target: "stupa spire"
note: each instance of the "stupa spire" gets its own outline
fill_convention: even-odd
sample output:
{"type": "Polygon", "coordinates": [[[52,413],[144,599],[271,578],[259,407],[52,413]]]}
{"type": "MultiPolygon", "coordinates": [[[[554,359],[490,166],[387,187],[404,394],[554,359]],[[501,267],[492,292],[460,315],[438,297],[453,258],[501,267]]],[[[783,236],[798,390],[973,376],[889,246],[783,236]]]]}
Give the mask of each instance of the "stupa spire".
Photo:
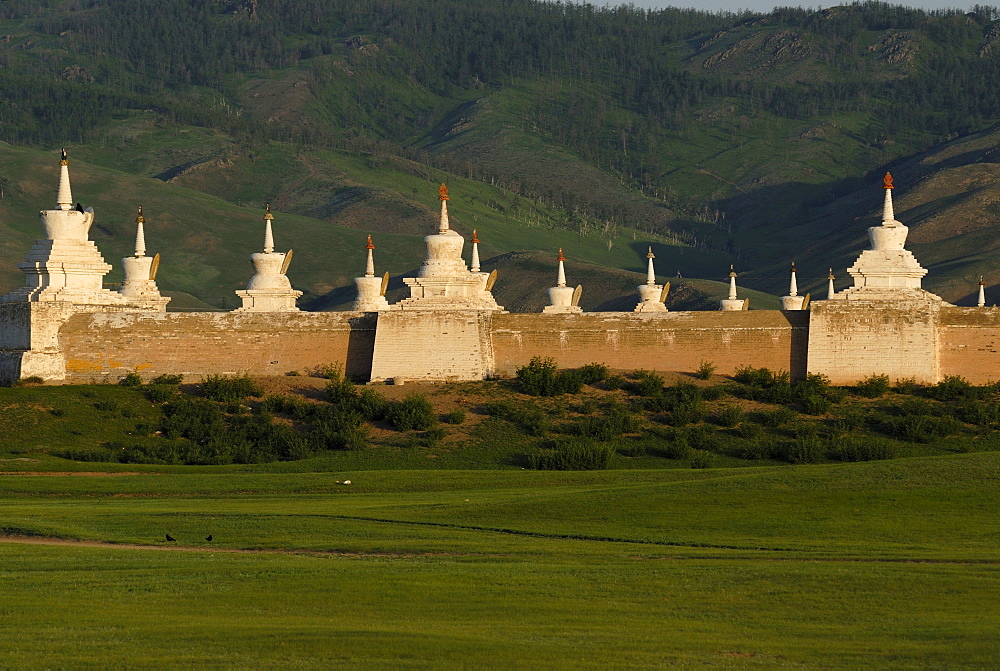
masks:
{"type": "Polygon", "coordinates": [[[827,299],[833,299],[835,292],[834,283],[835,277],[832,271],[832,266],[829,270],[828,278],[828,294],[827,299]]]}
{"type": "Polygon", "coordinates": [[[141,204],[138,208],[138,213],[135,222],[137,225],[135,248],[135,257],[141,257],[145,256],[145,250],[146,250],[144,234],[144,225],[145,221],[141,204]]]}
{"type": "Polygon", "coordinates": [[[891,222],[895,221],[892,199],[893,179],[890,173],[888,171],[883,180],[883,187],[885,191],[885,194],[883,210],[883,225],[887,222],[891,222]]]}
{"type": "Polygon", "coordinates": [[[977,307],[985,307],[985,283],[982,275],[979,282],[979,291],[978,296],[977,307]]]}
{"type": "Polygon", "coordinates": [[[265,224],[264,254],[265,253],[269,254],[274,252],[274,244],[272,226],[272,222],[274,218],[270,208],[269,202],[266,206],[264,218],[265,224]]]}
{"type": "Polygon", "coordinates": [[[72,209],[73,205],[72,195],[68,168],[69,164],[67,152],[65,148],[61,149],[60,172],[60,179],[57,197],[57,210],[68,210],[72,209]]]}
{"type": "Polygon", "coordinates": [[[369,233],[367,240],[366,248],[367,250],[367,259],[365,275],[367,277],[374,277],[374,270],[373,251],[375,247],[372,241],[371,235],[369,233]]]}
{"type": "Polygon", "coordinates": [[[557,259],[558,263],[557,287],[566,287],[566,279],[564,265],[565,258],[563,254],[563,249],[559,247],[559,251],[557,259]]]}
{"type": "Polygon", "coordinates": [[[479,242],[476,229],[473,230],[471,244],[472,242],[471,272],[476,273],[480,272],[481,269],[480,264],[480,260],[478,246],[479,242]]]}
{"type": "Polygon", "coordinates": [[[647,285],[652,285],[656,284],[655,273],[653,261],[655,257],[650,246],[646,256],[648,260],[647,265],[647,285]]]}
{"type": "Polygon", "coordinates": [[[790,285],[789,296],[796,297],[797,295],[796,267],[794,262],[792,262],[790,272],[790,285]]]}
{"type": "Polygon", "coordinates": [[[729,274],[730,286],[728,300],[733,301],[737,299],[737,295],[736,280],[737,275],[735,272],[734,267],[735,266],[731,265],[731,269],[729,274]]]}
{"type": "Polygon", "coordinates": [[[441,208],[439,228],[439,233],[442,234],[450,230],[449,217],[447,207],[447,202],[449,199],[447,186],[444,182],[440,184],[438,198],[441,203],[441,208]]]}

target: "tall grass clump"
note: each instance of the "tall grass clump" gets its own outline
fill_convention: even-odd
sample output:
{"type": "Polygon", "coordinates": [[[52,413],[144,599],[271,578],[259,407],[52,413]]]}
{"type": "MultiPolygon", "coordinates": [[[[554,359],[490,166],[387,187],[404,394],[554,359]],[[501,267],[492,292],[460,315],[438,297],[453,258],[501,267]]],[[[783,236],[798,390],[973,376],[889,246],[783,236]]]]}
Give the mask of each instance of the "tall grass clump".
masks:
{"type": "Polygon", "coordinates": [[[402,400],[389,403],[386,409],[385,418],[396,430],[403,431],[426,430],[436,426],[437,418],[432,405],[424,395],[419,393],[410,393],[402,400]]]}
{"type": "Polygon", "coordinates": [[[695,377],[702,380],[709,380],[717,368],[713,362],[702,360],[695,372],[695,377]]]}
{"type": "Polygon", "coordinates": [[[527,455],[529,467],[538,470],[603,470],[611,466],[615,451],[611,446],[604,442],[589,438],[574,438],[550,442],[547,446],[538,448],[527,455]]]}
{"type": "Polygon", "coordinates": [[[210,375],[202,381],[199,388],[200,394],[205,398],[225,403],[236,403],[252,396],[257,397],[263,394],[261,387],[247,374],[239,376],[210,375]]]}
{"type": "Polygon", "coordinates": [[[875,436],[845,436],[836,442],[831,451],[832,458],[846,462],[854,462],[893,459],[897,453],[896,445],[890,440],[875,436]]]}
{"type": "Polygon", "coordinates": [[[577,393],[582,389],[583,381],[581,375],[574,371],[558,370],[554,359],[545,357],[533,357],[528,365],[517,369],[516,376],[522,391],[528,395],[537,396],[555,396],[568,393],[577,393]]]}
{"type": "Polygon", "coordinates": [[[867,398],[880,398],[886,394],[891,388],[889,377],[886,375],[872,375],[861,380],[858,384],[854,386],[854,393],[859,396],[867,398]]]}

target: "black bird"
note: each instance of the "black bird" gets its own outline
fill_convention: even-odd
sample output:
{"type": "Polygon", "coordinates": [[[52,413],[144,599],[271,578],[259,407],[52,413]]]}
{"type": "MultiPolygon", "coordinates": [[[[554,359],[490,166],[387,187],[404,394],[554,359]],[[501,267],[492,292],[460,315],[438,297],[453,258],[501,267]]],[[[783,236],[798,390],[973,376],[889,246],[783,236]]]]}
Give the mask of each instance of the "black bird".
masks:
{"type": "Polygon", "coordinates": [[[78,202],[76,205],[76,211],[83,213],[84,211],[84,209],[81,203],[78,202]]]}
{"type": "Polygon", "coordinates": [[[174,542],[177,540],[168,534],[166,534],[166,541],[170,542],[174,542]]]}
{"type": "Polygon", "coordinates": [[[205,540],[211,542],[213,539],[213,535],[210,534],[210,535],[205,538],[205,540]]]}

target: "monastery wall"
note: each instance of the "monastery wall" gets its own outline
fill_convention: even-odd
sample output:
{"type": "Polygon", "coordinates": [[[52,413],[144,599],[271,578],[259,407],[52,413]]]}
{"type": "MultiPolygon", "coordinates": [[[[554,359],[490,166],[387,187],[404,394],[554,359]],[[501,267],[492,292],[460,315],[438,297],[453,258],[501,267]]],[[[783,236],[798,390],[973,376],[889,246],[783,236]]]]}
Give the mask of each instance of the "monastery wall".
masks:
{"type": "Polygon", "coordinates": [[[972,308],[948,306],[940,311],[940,371],[942,376],[958,375],[975,384],[1000,381],[1000,308],[972,308]]]}
{"type": "Polygon", "coordinates": [[[921,384],[935,384],[940,378],[938,323],[943,304],[935,297],[926,294],[924,298],[908,299],[902,296],[898,300],[874,302],[847,300],[817,301],[811,305],[808,350],[808,372],[826,375],[834,385],[852,384],[872,375],[887,375],[892,381],[911,378],[921,384]]]}
{"type": "Polygon", "coordinates": [[[79,314],[68,319],[59,331],[59,344],[65,358],[65,381],[77,383],[99,380],[116,380],[130,371],[137,371],[146,379],[163,374],[181,374],[194,379],[213,374],[230,374],[280,375],[295,370],[303,372],[313,367],[330,364],[343,366],[346,375],[366,379],[370,374],[375,332],[375,315],[346,312],[306,312],[260,313],[232,312],[228,313],[183,313],[127,314],[101,313],[79,314]]]}
{"type": "Polygon", "coordinates": [[[493,313],[485,311],[461,310],[391,310],[378,313],[377,330],[371,367],[371,380],[376,382],[388,380],[461,380],[483,379],[492,372],[492,356],[489,329],[493,313]]]}
{"type": "Polygon", "coordinates": [[[619,370],[642,369],[664,371],[694,372],[703,360],[713,362],[719,374],[732,374],[738,367],[749,366],[789,371],[794,379],[805,375],[809,317],[808,311],[741,311],[735,312],[601,313],[567,314],[499,314],[492,317],[492,339],[495,374],[512,375],[535,356],[552,357],[561,368],[574,368],[596,361],[619,370]]]}

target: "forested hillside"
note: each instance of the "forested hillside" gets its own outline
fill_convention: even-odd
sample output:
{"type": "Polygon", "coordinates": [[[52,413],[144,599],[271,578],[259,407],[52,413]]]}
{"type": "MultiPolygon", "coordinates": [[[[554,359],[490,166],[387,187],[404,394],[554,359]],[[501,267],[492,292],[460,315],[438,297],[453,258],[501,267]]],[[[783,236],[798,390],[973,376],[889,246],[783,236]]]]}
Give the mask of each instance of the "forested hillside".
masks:
{"type": "MultiPolygon", "coordinates": [[[[216,198],[220,211],[232,206],[249,231],[263,201],[304,219],[297,243],[310,244],[308,230],[338,231],[318,238],[350,244],[366,232],[400,236],[382,260],[395,275],[413,269],[434,202],[432,184],[442,180],[460,184],[455,211],[460,229],[483,228],[495,254],[565,246],[582,261],[633,271],[642,269],[646,245],[655,244],[661,273],[720,279],[734,262],[752,287],[779,292],[790,259],[798,260],[806,286],[822,287],[827,269],[855,253],[881,199],[875,175],[902,165],[898,196],[913,207],[896,210],[925,250],[929,287],[956,301],[979,274],[1000,273],[1000,256],[983,243],[996,230],[993,179],[1000,113],[1000,12],[994,7],[928,12],[873,1],[821,10],[780,9],[768,14],[719,14],[673,9],[654,11],[529,0],[6,0],[0,4],[0,140],[25,150],[50,150],[69,143],[76,160],[141,177],[123,193],[93,189],[99,215],[114,220],[99,243],[109,261],[128,250],[127,213],[149,190],[188,232],[175,237],[183,269],[205,263],[213,282],[169,285],[217,305],[246,279],[239,248],[227,263],[196,251],[226,242],[228,233],[178,215],[191,190],[216,198]],[[920,198],[910,177],[938,185],[920,198]]],[[[46,159],[0,164],[0,221],[13,244],[0,249],[3,289],[18,281],[11,269],[33,237],[32,222],[11,222],[45,205],[46,175],[14,171],[46,159]]],[[[349,248],[325,250],[348,261],[324,279],[319,259],[296,280],[318,306],[334,306],[353,273],[349,248]]]]}

